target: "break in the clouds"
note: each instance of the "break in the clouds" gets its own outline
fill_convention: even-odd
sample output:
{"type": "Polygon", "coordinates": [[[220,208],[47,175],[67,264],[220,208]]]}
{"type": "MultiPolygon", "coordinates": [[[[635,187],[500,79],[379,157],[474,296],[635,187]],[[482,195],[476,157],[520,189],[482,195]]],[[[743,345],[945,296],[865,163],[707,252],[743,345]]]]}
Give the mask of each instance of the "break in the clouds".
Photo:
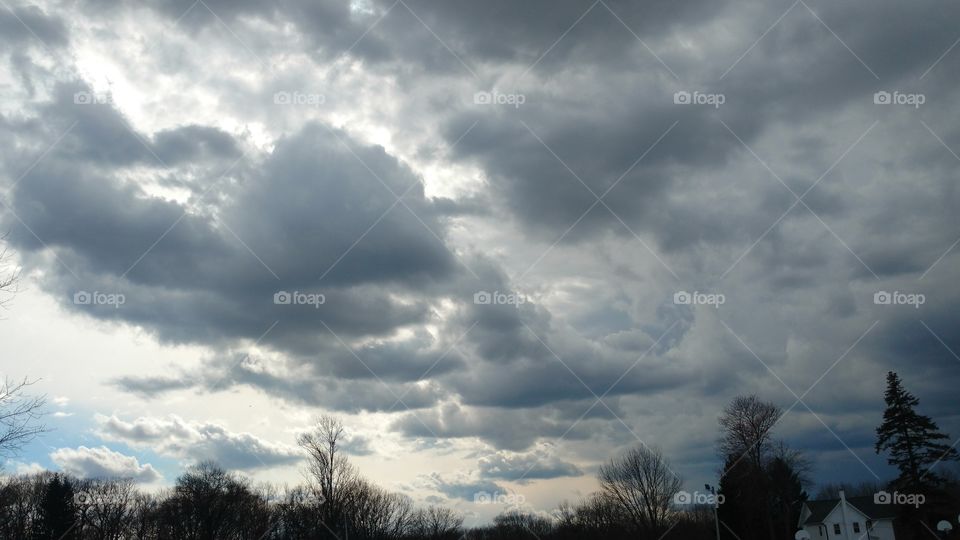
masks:
{"type": "MultiPolygon", "coordinates": [[[[960,424],[950,397],[958,381],[957,303],[958,111],[957,5],[939,2],[538,2],[333,1],[108,3],[89,0],[14,6],[0,13],[0,43],[5,44],[0,95],[2,228],[32,284],[59,307],[59,318],[150,338],[171,360],[182,349],[199,350],[193,362],[137,363],[134,358],[113,358],[97,380],[142,410],[71,396],[71,410],[96,410],[98,437],[187,462],[214,459],[239,470],[292,466],[300,459],[291,441],[255,436],[243,402],[255,396],[288,413],[291,431],[320,410],[350,415],[358,424],[351,454],[381,457],[403,447],[416,454],[460,452],[457,470],[440,473],[411,457],[422,488],[459,501],[504,490],[505,483],[574,482],[620,448],[646,440],[665,448],[685,475],[709,478],[715,471],[713,443],[717,410],[735,394],[755,392],[788,408],[803,396],[777,429],[798,446],[830,454],[818,472],[878,468],[869,433],[878,421],[883,372],[898,369],[929,412],[953,433],[960,424]],[[232,403],[230,424],[199,406],[185,413],[177,403],[232,403]],[[923,305],[883,303],[883,292],[923,295],[923,305]]],[[[104,448],[58,458],[86,470],[123,462],[104,448]]]]}

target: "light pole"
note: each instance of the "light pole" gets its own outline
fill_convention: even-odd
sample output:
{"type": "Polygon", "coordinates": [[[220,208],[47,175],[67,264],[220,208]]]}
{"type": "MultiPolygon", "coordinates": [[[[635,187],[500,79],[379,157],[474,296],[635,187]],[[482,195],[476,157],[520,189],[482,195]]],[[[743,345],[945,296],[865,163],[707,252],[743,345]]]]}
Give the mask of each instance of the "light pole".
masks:
{"type": "Polygon", "coordinates": [[[711,493],[714,497],[714,503],[713,507],[714,511],[715,523],[716,539],[720,540],[720,534],[718,513],[719,501],[716,488],[706,483],[705,486],[706,490],[711,493]]]}

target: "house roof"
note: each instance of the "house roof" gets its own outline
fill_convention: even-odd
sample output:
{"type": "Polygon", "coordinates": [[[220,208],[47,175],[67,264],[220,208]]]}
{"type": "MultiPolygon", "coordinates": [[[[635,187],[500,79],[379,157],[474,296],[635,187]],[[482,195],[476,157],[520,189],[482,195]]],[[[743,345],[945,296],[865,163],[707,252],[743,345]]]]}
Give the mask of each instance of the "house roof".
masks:
{"type": "MultiPolygon", "coordinates": [[[[853,497],[847,498],[848,505],[853,507],[870,519],[893,519],[897,513],[896,505],[882,504],[875,504],[873,496],[865,496],[863,497],[853,497]]],[[[825,500],[809,501],[805,503],[811,514],[804,520],[803,525],[810,524],[822,523],[837,506],[840,502],[840,499],[829,499],[825,500]]]]}
{"type": "Polygon", "coordinates": [[[839,499],[827,500],[807,501],[805,504],[811,513],[804,522],[803,525],[814,523],[822,523],[824,520],[839,503],[839,499]]]}

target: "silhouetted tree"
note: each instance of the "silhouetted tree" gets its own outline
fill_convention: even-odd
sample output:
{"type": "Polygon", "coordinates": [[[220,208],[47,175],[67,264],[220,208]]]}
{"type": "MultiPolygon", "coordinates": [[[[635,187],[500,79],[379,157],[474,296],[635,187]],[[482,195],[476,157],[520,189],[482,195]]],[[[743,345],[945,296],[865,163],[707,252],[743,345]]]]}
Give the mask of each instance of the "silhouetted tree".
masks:
{"type": "Polygon", "coordinates": [[[724,462],[720,487],[725,499],[718,512],[724,535],[745,540],[769,539],[777,536],[777,530],[787,528],[781,521],[788,517],[783,515],[784,508],[793,504],[792,499],[802,473],[799,454],[792,454],[783,443],[774,441],[772,430],[783,413],[774,403],[762,401],[756,395],[735,397],[724,409],[719,419],[720,431],[718,451],[724,462]]]}
{"type": "Polygon", "coordinates": [[[500,514],[494,518],[493,537],[497,539],[542,538],[547,537],[552,533],[554,528],[553,524],[548,518],[531,513],[512,510],[500,514]]]}
{"type": "Polygon", "coordinates": [[[271,522],[266,500],[251,489],[247,481],[232,474],[209,462],[204,462],[190,468],[178,479],[172,495],[162,502],[158,508],[159,536],[163,538],[194,540],[213,540],[225,538],[256,539],[264,537],[269,531],[271,522]]]}
{"type": "Polygon", "coordinates": [[[436,506],[431,506],[427,508],[418,510],[413,515],[411,521],[411,533],[413,537],[428,540],[457,540],[462,534],[463,516],[450,509],[436,506]]]}
{"type": "Polygon", "coordinates": [[[339,532],[344,526],[344,514],[348,492],[359,476],[354,466],[350,463],[341,447],[345,433],[342,422],[337,418],[325,415],[320,417],[312,430],[299,436],[297,442],[308,454],[308,479],[316,497],[321,502],[319,518],[324,522],[326,527],[339,532]]]}
{"type": "Polygon", "coordinates": [[[85,539],[100,540],[113,540],[124,537],[131,522],[135,490],[132,479],[98,479],[81,481],[76,484],[75,506],[77,514],[77,529],[80,536],[85,539]]]}
{"type": "Polygon", "coordinates": [[[55,473],[47,484],[39,506],[37,518],[34,523],[33,537],[37,540],[60,539],[68,540],[69,539],[78,538],[74,508],[74,499],[75,491],[69,478],[55,473]]]}
{"type": "Polygon", "coordinates": [[[782,414],[781,409],[772,403],[763,401],[754,395],[749,396],[739,396],[733,399],[724,410],[719,420],[721,431],[719,450],[722,456],[743,456],[749,459],[757,469],[761,469],[765,458],[772,447],[772,429],[782,414]]]}
{"type": "Polygon", "coordinates": [[[949,440],[948,435],[941,433],[936,423],[929,417],[916,413],[915,408],[920,402],[917,398],[905,390],[900,379],[896,373],[891,371],[887,375],[887,386],[884,397],[887,406],[883,416],[883,421],[877,429],[877,438],[875,449],[877,453],[888,452],[888,462],[899,470],[899,475],[895,483],[899,489],[910,489],[920,492],[938,487],[943,481],[932,469],[938,463],[945,460],[957,460],[960,456],[951,446],[941,441],[949,440]]]}
{"type": "Polygon", "coordinates": [[[757,470],[751,461],[736,455],[727,456],[720,482],[719,492],[724,496],[724,502],[717,510],[720,522],[721,537],[730,540],[758,540],[766,538],[766,502],[761,491],[758,487],[762,471],[757,470]]]}
{"type": "Polygon", "coordinates": [[[799,452],[790,450],[781,442],[775,455],[766,466],[766,472],[770,486],[768,511],[773,518],[774,528],[779,538],[789,539],[795,533],[800,516],[800,511],[803,503],[808,498],[804,487],[807,465],[799,452]]]}
{"type": "Polygon", "coordinates": [[[645,446],[639,446],[629,450],[600,468],[598,475],[602,492],[612,500],[617,502],[638,530],[661,534],[667,527],[674,513],[671,507],[675,495],[682,488],[682,481],[671,469],[668,462],[659,449],[652,449],[645,446]]]}

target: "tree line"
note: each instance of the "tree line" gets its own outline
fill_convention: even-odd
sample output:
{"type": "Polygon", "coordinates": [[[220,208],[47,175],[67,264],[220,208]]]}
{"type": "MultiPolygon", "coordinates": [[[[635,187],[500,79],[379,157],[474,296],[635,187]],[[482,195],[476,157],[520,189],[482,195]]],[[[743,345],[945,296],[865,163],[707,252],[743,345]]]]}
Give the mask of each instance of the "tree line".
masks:
{"type": "MultiPolygon", "coordinates": [[[[410,497],[385,490],[363,477],[344,451],[345,427],[336,417],[324,416],[296,441],[306,455],[305,483],[291,488],[255,483],[210,461],[190,466],[171,487],[154,493],[141,492],[130,479],[85,479],[51,471],[0,478],[0,539],[37,540],[211,540],[218,539],[351,540],[481,540],[602,538],[607,539],[730,539],[745,540],[792,539],[797,528],[801,506],[808,498],[810,463],[801,452],[773,436],[784,411],[756,396],[737,396],[720,413],[717,449],[723,464],[718,488],[689,493],[661,449],[640,444],[610,459],[597,470],[598,490],[575,503],[563,502],[550,513],[531,512],[521,508],[507,509],[486,526],[465,528],[463,514],[443,506],[416,507],[410,497]]],[[[933,420],[916,412],[919,401],[905,389],[896,373],[889,373],[885,398],[887,407],[877,433],[876,452],[885,454],[900,474],[888,483],[866,483],[856,486],[825,485],[819,496],[834,499],[841,488],[850,496],[875,494],[882,488],[926,495],[924,508],[902,507],[897,521],[898,539],[926,538],[936,520],[957,515],[960,508],[960,482],[941,465],[959,458],[933,420]]],[[[40,434],[39,428],[25,421],[14,423],[20,434],[40,434]]],[[[14,409],[37,401],[20,396],[14,409]]],[[[4,408],[0,398],[0,419],[4,408]]]]}

